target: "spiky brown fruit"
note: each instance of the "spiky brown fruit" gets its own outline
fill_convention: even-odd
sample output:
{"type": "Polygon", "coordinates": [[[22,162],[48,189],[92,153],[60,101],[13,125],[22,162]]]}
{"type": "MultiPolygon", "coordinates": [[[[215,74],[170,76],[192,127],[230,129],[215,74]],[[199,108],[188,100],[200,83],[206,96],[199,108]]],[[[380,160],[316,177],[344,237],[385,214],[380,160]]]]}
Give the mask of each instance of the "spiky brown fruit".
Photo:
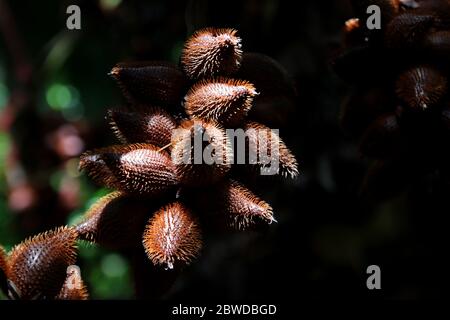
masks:
{"type": "MultiPolygon", "coordinates": [[[[211,197],[198,202],[203,208],[213,198],[225,206],[209,211],[214,212],[213,220],[225,226],[224,220],[238,228],[244,229],[258,220],[269,222],[274,221],[271,207],[245,188],[229,180],[228,174],[232,166],[234,155],[229,134],[224,129],[242,128],[257,94],[252,78],[267,94],[259,97],[260,112],[264,112],[268,106],[275,106],[277,117],[285,119],[280,105],[287,104],[290,109],[296,92],[291,79],[279,64],[267,56],[256,54],[246,54],[245,66],[241,66],[243,58],[240,48],[240,40],[233,29],[204,29],[195,33],[187,42],[183,51],[180,65],[185,73],[175,70],[174,66],[157,63],[120,64],[113,68],[111,75],[116,79],[130,103],[126,110],[109,110],[109,119],[118,138],[126,145],[110,147],[87,152],[81,156],[80,167],[97,182],[117,191],[102,198],[88,210],[83,221],[76,226],[80,239],[92,241],[111,248],[132,249],[137,236],[142,234],[140,227],[145,227],[145,232],[142,240],[147,255],[153,263],[171,268],[178,264],[186,264],[198,254],[201,245],[200,234],[197,223],[187,208],[194,208],[197,215],[207,217],[186,195],[210,191],[211,197]],[[144,106],[184,107],[186,115],[182,116],[182,110],[151,108],[146,110],[144,106]],[[190,84],[197,81],[186,94],[185,84],[190,84]],[[154,200],[160,200],[156,210],[148,209],[155,205],[154,200]],[[147,214],[157,211],[149,221],[147,214]],[[176,128],[174,118],[182,123],[176,128]],[[224,185],[228,186],[225,191],[220,189],[224,185]],[[236,79],[224,78],[233,75],[236,79]],[[170,204],[161,208],[161,203],[170,204]],[[140,223],[142,216],[146,221],[140,223]],[[146,201],[152,201],[150,207],[146,201]]],[[[276,142],[276,148],[268,155],[273,158],[280,154],[281,161],[279,173],[293,176],[297,174],[297,163],[277,134],[270,133],[268,137],[253,137],[259,144],[256,151],[259,156],[266,154],[260,149],[276,142]]],[[[256,165],[265,170],[265,164],[261,161],[256,165]]],[[[254,113],[252,119],[258,118],[258,113],[254,113]]]]}
{"type": "MultiPolygon", "coordinates": [[[[448,34],[450,27],[450,2],[446,0],[401,0],[395,1],[375,0],[353,0],[352,3],[358,15],[364,15],[368,4],[380,5],[382,17],[382,28],[378,32],[367,30],[361,35],[358,28],[351,27],[352,41],[344,41],[344,51],[335,63],[335,68],[345,80],[354,85],[355,93],[342,108],[342,126],[360,142],[360,152],[370,158],[380,160],[368,170],[363,187],[363,194],[379,200],[391,196],[400,191],[411,177],[438,171],[445,172],[445,161],[435,160],[448,158],[445,143],[449,134],[446,124],[445,108],[449,105],[449,68],[450,38],[448,34]],[[414,161],[415,167],[409,166],[414,161]],[[408,171],[403,170],[408,165],[408,171]]],[[[448,179],[441,174],[439,178],[448,179]]]]}
{"type": "Polygon", "coordinates": [[[226,29],[206,28],[197,31],[190,37],[186,43],[182,52],[181,61],[182,66],[185,73],[190,79],[196,79],[204,77],[210,77],[220,75],[231,75],[238,70],[242,58],[241,43],[241,39],[236,35],[237,31],[233,29],[226,29]]]}
{"type": "Polygon", "coordinates": [[[176,122],[170,114],[161,108],[155,107],[149,107],[140,112],[133,112],[122,110],[108,110],[108,117],[112,128],[118,139],[123,143],[148,143],[159,147],[163,147],[170,143],[172,132],[176,127],[176,122]]]}
{"type": "Polygon", "coordinates": [[[58,294],[66,278],[66,271],[68,266],[74,264],[76,259],[76,248],[75,244],[77,237],[77,233],[74,228],[62,227],[51,231],[43,233],[28,239],[13,248],[9,256],[9,261],[8,278],[18,297],[25,300],[44,298],[52,299],[58,294]]]}
{"type": "Polygon", "coordinates": [[[144,194],[153,196],[162,194],[175,186],[178,182],[175,172],[175,168],[168,154],[159,148],[149,144],[132,144],[126,145],[112,146],[87,152],[81,156],[80,163],[80,168],[86,171],[88,175],[95,177],[98,181],[102,182],[105,186],[117,189],[121,191],[129,193],[144,194]]]}
{"type": "Polygon", "coordinates": [[[134,104],[144,104],[159,105],[171,107],[178,105],[186,86],[186,81],[184,76],[180,70],[174,65],[166,62],[132,62],[130,63],[119,63],[113,68],[110,74],[118,83],[127,99],[134,104]]]}
{"type": "Polygon", "coordinates": [[[223,200],[222,209],[226,216],[230,225],[235,228],[240,230],[244,230],[253,225],[259,220],[270,224],[275,221],[272,208],[268,203],[258,198],[255,194],[245,187],[235,181],[231,181],[220,188],[221,197],[223,200]]]}
{"type": "Polygon", "coordinates": [[[0,289],[6,296],[7,292],[7,284],[6,280],[7,268],[7,255],[5,250],[0,245],[0,289]]]}
{"type": "MultiPolygon", "coordinates": [[[[418,13],[416,14],[430,14],[435,16],[435,26],[440,29],[448,29],[450,26],[450,1],[446,0],[409,0],[409,2],[415,3],[415,6],[411,8],[416,10],[413,11],[418,13]]],[[[402,0],[403,2],[407,0],[402,0]]]]}
{"type": "Polygon", "coordinates": [[[152,207],[148,201],[124,194],[124,193],[117,191],[109,194],[101,198],[94,203],[85,214],[83,220],[78,224],[75,227],[79,235],[78,238],[82,240],[91,241],[110,249],[121,249],[134,247],[139,244],[141,240],[141,236],[152,207]]]}
{"type": "Polygon", "coordinates": [[[427,32],[433,24],[435,19],[433,15],[420,15],[413,13],[404,13],[397,16],[388,24],[386,32],[386,45],[391,48],[407,48],[420,45],[427,32]]]}
{"type": "Polygon", "coordinates": [[[417,66],[419,67],[414,67],[406,71],[400,75],[396,83],[396,91],[399,98],[411,108],[415,110],[423,110],[435,106],[443,97],[447,91],[447,79],[438,69],[428,66],[417,66]]]}
{"type": "Polygon", "coordinates": [[[102,154],[108,151],[108,148],[103,148],[99,149],[96,149],[92,151],[88,151],[84,153],[80,156],[79,166],[79,170],[84,170],[87,174],[96,184],[104,186],[115,189],[120,187],[120,182],[106,164],[102,158],[102,154]]]}
{"type": "Polygon", "coordinates": [[[272,130],[266,126],[256,122],[249,122],[243,127],[248,141],[248,145],[249,161],[261,168],[261,173],[265,173],[270,175],[277,174],[294,178],[298,175],[298,165],[295,157],[287,147],[281,138],[272,130]]]}
{"type": "Polygon", "coordinates": [[[59,293],[55,298],[57,300],[88,300],[89,296],[88,291],[82,279],[81,274],[79,267],[75,265],[72,265],[67,268],[67,274],[66,279],[59,293]]]}
{"type": "Polygon", "coordinates": [[[187,114],[194,119],[199,119],[207,121],[215,121],[226,127],[231,126],[236,126],[241,124],[252,106],[253,99],[257,94],[256,90],[250,82],[243,80],[238,80],[222,78],[207,80],[203,80],[194,85],[189,91],[185,98],[185,109],[187,114]]]}
{"type": "Polygon", "coordinates": [[[194,120],[189,120],[181,123],[179,127],[174,131],[172,139],[172,160],[175,166],[177,175],[181,183],[185,185],[198,186],[214,183],[222,178],[227,174],[231,167],[233,156],[230,142],[224,130],[217,123],[194,120]]]}
{"type": "Polygon", "coordinates": [[[447,58],[450,54],[450,31],[436,31],[438,32],[433,32],[428,34],[425,40],[425,47],[430,50],[433,54],[447,58]]]}
{"type": "Polygon", "coordinates": [[[6,263],[7,259],[7,255],[5,250],[4,250],[2,246],[0,246],[0,273],[1,271],[5,272],[7,264],[6,263]]]}
{"type": "Polygon", "coordinates": [[[191,260],[197,256],[201,248],[201,233],[198,225],[195,219],[189,210],[182,204],[178,202],[174,202],[159,209],[149,221],[143,236],[143,244],[146,252],[150,260],[156,265],[162,265],[170,269],[174,268],[175,264],[189,264],[191,260]]]}

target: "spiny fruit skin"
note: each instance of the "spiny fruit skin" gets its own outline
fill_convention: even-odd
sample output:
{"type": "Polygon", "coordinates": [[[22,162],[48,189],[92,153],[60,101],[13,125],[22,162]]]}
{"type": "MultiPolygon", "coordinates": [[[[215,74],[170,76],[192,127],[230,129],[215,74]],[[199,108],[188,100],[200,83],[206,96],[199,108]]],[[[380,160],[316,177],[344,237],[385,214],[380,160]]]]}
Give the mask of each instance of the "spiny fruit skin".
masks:
{"type": "Polygon", "coordinates": [[[244,230],[255,224],[257,220],[269,223],[276,222],[273,215],[272,207],[264,201],[260,199],[244,186],[235,181],[231,181],[223,186],[220,191],[224,202],[222,207],[228,219],[230,225],[235,228],[240,230],[244,230]]]}
{"type": "Polygon", "coordinates": [[[186,85],[186,81],[182,73],[175,65],[164,62],[131,62],[129,63],[119,63],[113,68],[110,74],[117,82],[122,89],[123,93],[130,103],[135,104],[143,104],[160,105],[168,107],[173,107],[178,104],[186,85]]]}
{"type": "Polygon", "coordinates": [[[174,133],[172,137],[172,160],[175,166],[178,179],[179,179],[182,185],[200,186],[213,183],[223,178],[230,170],[233,157],[230,141],[225,132],[217,123],[194,120],[187,120],[180,124],[180,125],[174,133]],[[210,146],[210,150],[209,155],[211,155],[211,163],[207,163],[204,154],[207,150],[196,150],[195,145],[199,141],[203,141],[210,146]]]}
{"type": "Polygon", "coordinates": [[[6,279],[7,271],[7,255],[5,250],[0,245],[0,290],[2,290],[4,294],[7,294],[7,281],[6,283],[7,277],[6,279]]]}
{"type": "MultiPolygon", "coordinates": [[[[352,96],[342,108],[341,125],[347,132],[360,141],[359,150],[366,157],[379,160],[368,170],[362,189],[378,196],[377,202],[396,194],[392,191],[400,192],[412,181],[408,176],[446,171],[445,165],[450,159],[450,153],[445,145],[450,133],[444,110],[450,105],[449,85],[450,71],[450,2],[446,0],[400,0],[387,11],[389,17],[374,38],[363,26],[349,22],[351,26],[351,38],[347,31],[344,42],[343,51],[334,63],[335,71],[345,80],[354,86],[352,96]],[[409,173],[405,171],[405,164],[410,164],[414,159],[415,167],[408,166],[409,173]],[[392,177],[404,180],[392,183],[392,177]],[[383,183],[389,184],[385,190],[377,190],[383,188],[383,183]]],[[[368,2],[389,4],[395,1],[356,1],[352,1],[357,13],[362,13],[362,6],[368,2]]]]}
{"type": "Polygon", "coordinates": [[[98,235],[99,231],[98,229],[98,225],[103,214],[106,208],[111,205],[114,201],[123,197],[123,193],[119,191],[115,191],[108,194],[102,197],[93,204],[84,215],[82,221],[75,226],[78,233],[78,238],[82,240],[98,242],[98,235]]]}
{"type": "Polygon", "coordinates": [[[238,80],[222,78],[218,78],[211,80],[202,80],[192,87],[185,98],[185,108],[187,113],[191,118],[209,121],[215,121],[225,126],[238,126],[246,116],[252,106],[253,99],[257,94],[256,90],[250,82],[243,80],[238,80]]]}
{"type": "Polygon", "coordinates": [[[149,258],[155,265],[163,265],[172,270],[176,263],[189,264],[191,260],[198,255],[202,245],[200,230],[194,217],[184,205],[178,202],[174,202],[162,208],[153,215],[146,228],[143,238],[143,244],[149,258]]]}
{"type": "Polygon", "coordinates": [[[7,259],[7,255],[5,250],[0,245],[0,271],[1,271],[5,272],[7,264],[6,263],[7,259]]]}
{"type": "Polygon", "coordinates": [[[265,125],[255,122],[250,121],[244,126],[244,130],[248,139],[248,148],[250,153],[257,157],[256,160],[256,164],[263,170],[271,170],[270,165],[277,161],[279,162],[279,170],[275,173],[288,177],[295,178],[298,174],[298,165],[294,156],[279,136],[265,125]]]}
{"type": "Polygon", "coordinates": [[[427,66],[418,66],[406,71],[400,75],[396,84],[396,92],[400,99],[402,99],[405,104],[411,108],[416,110],[425,109],[432,107],[439,103],[447,91],[447,79],[440,71],[435,68],[427,66]]]}
{"type": "Polygon", "coordinates": [[[434,20],[434,15],[420,15],[412,13],[405,13],[398,16],[391,21],[387,27],[387,36],[386,38],[387,46],[393,48],[398,48],[403,49],[419,45],[433,24],[434,20]]]}
{"type": "Polygon", "coordinates": [[[433,32],[428,34],[424,42],[425,42],[425,47],[431,52],[439,56],[441,56],[450,55],[450,31],[436,31],[438,32],[433,32]]]}
{"type": "MultiPolygon", "coordinates": [[[[153,62],[117,64],[110,73],[121,88],[129,103],[126,107],[108,111],[108,118],[114,132],[122,144],[86,152],[80,158],[80,169],[84,171],[97,183],[117,191],[99,199],[86,213],[83,220],[75,226],[81,240],[86,240],[114,249],[133,249],[138,238],[143,244],[148,257],[155,264],[171,268],[188,263],[199,254],[201,244],[201,234],[196,217],[209,217],[206,223],[209,227],[217,221],[229,231],[230,225],[242,230],[254,225],[257,221],[270,224],[273,220],[272,207],[237,182],[230,181],[235,151],[232,147],[231,134],[225,129],[242,129],[252,124],[250,111],[259,92],[253,82],[262,88],[261,100],[269,107],[277,99],[291,102],[296,93],[293,83],[285,71],[276,61],[262,54],[251,53],[243,56],[239,37],[235,30],[206,28],[197,32],[186,42],[181,59],[181,71],[174,66],[163,63],[153,62]],[[214,216],[203,214],[207,204],[214,203],[209,211],[214,212],[214,216]],[[205,190],[209,195],[205,200],[205,190]]],[[[257,142],[276,142],[275,150],[270,150],[271,144],[265,146],[272,160],[280,154],[280,174],[296,176],[298,172],[296,160],[277,134],[272,133],[261,141],[254,137],[257,142]]]]}
{"type": "Polygon", "coordinates": [[[80,168],[85,170],[87,173],[106,186],[117,189],[124,192],[130,193],[152,195],[158,195],[169,190],[178,183],[175,173],[175,169],[169,155],[164,151],[159,148],[149,144],[132,144],[126,145],[113,146],[88,152],[82,155],[80,161],[80,168]],[[109,174],[104,175],[105,171],[109,174]],[[94,164],[92,160],[95,159],[94,164]]]}
{"type": "Polygon", "coordinates": [[[19,298],[25,300],[46,298],[51,299],[55,297],[59,292],[66,278],[66,270],[68,266],[74,264],[76,259],[76,245],[77,233],[74,228],[62,227],[51,231],[47,232],[28,239],[13,248],[9,256],[8,279],[13,285],[19,298]]]}
{"type": "Polygon", "coordinates": [[[143,109],[146,111],[134,112],[117,109],[108,110],[108,119],[109,117],[111,127],[118,138],[122,143],[148,143],[159,147],[163,147],[170,143],[173,130],[176,128],[176,123],[172,116],[168,112],[161,108],[157,107],[150,107],[143,109]]]}
{"type": "Polygon", "coordinates": [[[242,58],[241,39],[236,35],[237,31],[233,29],[223,29],[205,28],[194,33],[186,43],[182,53],[181,61],[185,74],[191,79],[195,79],[220,75],[231,75],[238,70],[242,58]]]}
{"type": "Polygon", "coordinates": [[[97,149],[85,152],[81,155],[79,165],[79,169],[84,171],[96,184],[104,186],[115,189],[121,188],[119,180],[109,168],[106,163],[102,157],[109,149],[107,148],[103,148],[101,149],[97,149]]]}
{"type": "Polygon", "coordinates": [[[82,221],[75,226],[79,239],[94,242],[104,247],[117,250],[134,247],[140,243],[142,233],[152,207],[150,201],[131,196],[119,191],[114,191],[102,197],[93,204],[85,214],[82,221]]]}
{"type": "Polygon", "coordinates": [[[59,293],[55,298],[57,300],[88,300],[89,296],[88,291],[82,279],[81,274],[79,267],[75,265],[72,265],[67,268],[67,276],[65,281],[59,293]]]}

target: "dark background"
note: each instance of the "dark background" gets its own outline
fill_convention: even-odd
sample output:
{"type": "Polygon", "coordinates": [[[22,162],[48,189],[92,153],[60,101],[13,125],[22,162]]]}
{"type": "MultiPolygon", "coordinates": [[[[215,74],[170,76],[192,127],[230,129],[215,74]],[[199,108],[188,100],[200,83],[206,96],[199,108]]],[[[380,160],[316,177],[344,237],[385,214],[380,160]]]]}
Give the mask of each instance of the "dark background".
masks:
{"type": "MultiPolygon", "coordinates": [[[[201,257],[185,270],[165,297],[180,299],[261,299],[269,302],[297,298],[434,298],[446,295],[448,264],[447,229],[444,219],[448,213],[448,185],[424,183],[421,178],[405,192],[383,203],[370,202],[358,195],[368,161],[358,154],[355,141],[346,136],[339,127],[339,108],[350,88],[331,71],[330,62],[340,44],[342,25],[352,14],[348,1],[250,1],[129,1],[121,0],[50,1],[0,0],[1,31],[3,36],[0,41],[0,243],[8,248],[26,237],[75,220],[99,197],[107,192],[92,184],[88,178],[77,171],[77,157],[82,151],[115,143],[104,117],[107,108],[124,103],[119,90],[107,74],[115,63],[126,60],[169,60],[177,63],[184,40],[196,28],[207,26],[237,28],[243,40],[243,49],[248,52],[259,52],[271,56],[286,68],[294,80],[298,95],[294,103],[287,106],[275,106],[267,115],[298,159],[301,173],[296,181],[263,179],[257,191],[274,209],[278,223],[262,231],[208,236],[201,257]],[[69,4],[79,4],[82,14],[82,31],[67,31],[65,10],[69,4]],[[377,292],[366,289],[366,268],[372,264],[380,265],[382,272],[382,290],[377,292]]],[[[81,244],[79,262],[92,297],[98,299],[129,299],[134,297],[129,262],[123,254],[81,244]]]]}

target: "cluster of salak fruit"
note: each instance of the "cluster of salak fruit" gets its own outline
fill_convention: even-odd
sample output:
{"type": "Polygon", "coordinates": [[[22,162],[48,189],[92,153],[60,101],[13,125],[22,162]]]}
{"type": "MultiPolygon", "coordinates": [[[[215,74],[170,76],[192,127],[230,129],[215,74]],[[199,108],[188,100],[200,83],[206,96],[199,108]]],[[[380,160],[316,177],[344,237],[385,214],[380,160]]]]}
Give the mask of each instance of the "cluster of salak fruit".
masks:
{"type": "MultiPolygon", "coordinates": [[[[81,238],[113,248],[136,247],[142,243],[149,258],[153,263],[171,269],[177,264],[189,263],[201,250],[201,213],[207,210],[206,224],[211,224],[213,220],[226,222],[242,230],[259,221],[272,222],[274,218],[270,205],[260,199],[244,186],[230,178],[236,149],[225,130],[241,128],[247,132],[254,132],[248,139],[247,151],[260,155],[264,152],[274,157],[279,156],[279,174],[294,176],[298,173],[296,159],[277,135],[264,125],[248,120],[247,116],[258,90],[248,80],[231,78],[238,72],[243,58],[241,40],[233,29],[216,29],[208,28],[197,31],[186,43],[181,56],[181,70],[174,65],[159,62],[141,63],[120,63],[112,69],[111,74],[118,83],[129,103],[129,107],[109,110],[108,116],[114,131],[123,144],[90,151],[81,156],[80,167],[98,183],[117,190],[101,199],[89,210],[84,221],[77,228],[81,238]],[[216,162],[208,163],[195,160],[196,141],[200,141],[201,156],[208,146],[219,157],[216,162]],[[271,147],[275,142],[277,150],[263,150],[263,146],[271,147]],[[259,129],[266,130],[266,135],[257,134],[259,129]]],[[[264,167],[263,162],[257,163],[253,167],[264,167]]]]}
{"type": "Polygon", "coordinates": [[[68,292],[64,283],[67,268],[75,262],[75,240],[86,240],[114,250],[141,248],[154,264],[170,269],[187,264],[199,254],[202,244],[201,227],[232,227],[242,230],[264,222],[271,223],[274,219],[271,206],[235,179],[233,160],[236,151],[225,129],[242,129],[247,132],[245,152],[256,154],[256,162],[243,166],[253,174],[268,168],[268,159],[279,163],[278,174],[294,177],[298,174],[297,161],[277,134],[262,124],[250,120],[248,113],[252,107],[256,96],[265,88],[277,87],[286,77],[285,71],[273,60],[261,54],[242,54],[241,40],[233,29],[217,29],[207,28],[194,33],[185,45],[181,59],[181,70],[174,65],[164,62],[120,63],[112,69],[111,74],[123,91],[128,103],[126,107],[109,110],[108,117],[114,132],[122,144],[86,152],[80,158],[80,167],[97,183],[115,190],[92,205],[79,224],[40,235],[19,245],[6,257],[2,251],[1,261],[5,289],[11,298],[85,298],[87,294],[78,273],[76,290],[68,292]],[[198,136],[222,159],[211,164],[194,162],[195,142],[198,136]],[[264,88],[255,88],[248,78],[264,88]]]}
{"type": "Polygon", "coordinates": [[[438,171],[443,177],[448,176],[447,164],[450,160],[450,98],[449,94],[450,64],[450,0],[354,0],[352,3],[357,17],[347,21],[345,25],[344,49],[334,62],[334,68],[342,78],[353,85],[353,91],[342,106],[341,123],[346,131],[360,140],[359,148],[361,153],[373,161],[368,171],[362,189],[363,193],[377,199],[384,199],[401,191],[420,176],[424,177],[428,174],[438,171]],[[373,4],[378,5],[381,10],[381,29],[369,30],[366,23],[368,16],[366,9],[373,4]]]}

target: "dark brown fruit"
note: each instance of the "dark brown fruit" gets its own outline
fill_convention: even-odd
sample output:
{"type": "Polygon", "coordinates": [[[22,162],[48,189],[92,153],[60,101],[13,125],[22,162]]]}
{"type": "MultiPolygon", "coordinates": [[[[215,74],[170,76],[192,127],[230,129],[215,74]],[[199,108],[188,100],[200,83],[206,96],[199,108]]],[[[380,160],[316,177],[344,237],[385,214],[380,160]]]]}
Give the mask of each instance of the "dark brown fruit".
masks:
{"type": "Polygon", "coordinates": [[[244,230],[253,225],[258,221],[262,221],[270,224],[275,221],[271,206],[267,203],[259,198],[248,189],[242,185],[234,181],[231,181],[219,189],[220,196],[222,199],[221,207],[227,218],[229,224],[236,229],[244,230]]]}
{"type": "Polygon", "coordinates": [[[236,36],[237,31],[233,29],[224,29],[206,28],[198,31],[193,34],[186,43],[182,53],[181,62],[185,74],[191,79],[198,79],[204,77],[210,77],[222,75],[231,75],[238,70],[242,58],[241,43],[241,39],[236,36]]]}
{"type": "Polygon", "coordinates": [[[191,88],[185,98],[185,108],[186,112],[191,118],[209,121],[214,121],[226,127],[231,126],[236,126],[242,123],[252,106],[253,99],[257,94],[256,90],[250,82],[242,80],[237,80],[221,78],[210,80],[202,80],[191,88]]]}
{"type": "Polygon", "coordinates": [[[425,46],[429,49],[435,54],[441,56],[445,58],[449,61],[450,51],[450,31],[438,31],[430,33],[426,36],[425,42],[425,46]]]}
{"type": "Polygon", "coordinates": [[[6,296],[7,292],[7,284],[6,280],[7,268],[7,254],[5,250],[0,245],[0,289],[6,296]]]}
{"type": "Polygon", "coordinates": [[[148,143],[159,147],[163,147],[170,143],[172,132],[176,127],[176,123],[171,115],[161,108],[155,107],[149,107],[140,112],[133,112],[122,110],[108,110],[108,116],[112,128],[119,140],[123,143],[148,143]]]}
{"type": "Polygon", "coordinates": [[[158,105],[172,107],[178,105],[186,86],[186,81],[184,76],[180,70],[174,65],[164,62],[134,62],[132,63],[120,63],[115,66],[110,73],[118,83],[127,99],[134,104],[145,104],[158,105]]]}
{"type": "Polygon", "coordinates": [[[85,171],[87,174],[96,184],[104,186],[115,189],[120,187],[120,183],[116,176],[112,172],[108,167],[105,162],[102,158],[102,153],[108,152],[109,148],[103,148],[91,151],[87,151],[80,156],[79,169],[85,171]]]}
{"type": "Polygon", "coordinates": [[[230,170],[233,157],[230,141],[222,128],[215,123],[196,120],[190,120],[182,123],[174,132],[172,140],[172,160],[176,168],[177,177],[183,185],[200,186],[213,183],[223,178],[230,170]],[[206,159],[205,155],[209,156],[206,159]]]}
{"type": "Polygon", "coordinates": [[[391,48],[401,48],[405,49],[419,45],[434,22],[434,15],[420,15],[412,13],[403,13],[392,20],[387,27],[386,34],[386,45],[391,48]]]}
{"type": "Polygon", "coordinates": [[[438,28],[446,29],[450,28],[450,1],[446,0],[415,0],[416,6],[415,12],[419,14],[427,14],[435,16],[435,22],[434,26],[438,28]]]}
{"type": "Polygon", "coordinates": [[[126,195],[121,192],[115,191],[101,198],[94,203],[85,214],[83,221],[75,227],[79,235],[79,239],[95,242],[104,247],[116,250],[126,248],[136,247],[141,242],[141,235],[144,230],[145,224],[152,210],[149,201],[126,195]]]}
{"type": "Polygon", "coordinates": [[[294,156],[279,136],[269,128],[259,123],[253,122],[249,122],[243,127],[248,141],[249,162],[259,167],[262,174],[271,175],[280,174],[286,177],[296,178],[298,174],[298,165],[294,156]],[[278,162],[278,169],[275,167],[278,162]]]}
{"type": "Polygon", "coordinates": [[[143,236],[143,245],[150,260],[156,265],[162,265],[169,269],[173,269],[176,264],[189,264],[191,260],[198,255],[202,245],[201,238],[201,232],[194,217],[191,213],[185,206],[178,202],[174,202],[158,210],[149,221],[143,236]]]}
{"type": "Polygon", "coordinates": [[[399,98],[409,107],[414,110],[423,110],[435,106],[442,98],[446,94],[447,88],[447,79],[442,75],[440,71],[435,68],[427,66],[419,66],[408,70],[402,73],[398,79],[396,85],[396,91],[399,98]]]}
{"type": "Polygon", "coordinates": [[[55,230],[41,234],[29,239],[14,247],[11,252],[9,258],[9,263],[8,278],[11,282],[19,298],[24,300],[45,298],[50,299],[54,298],[59,292],[66,278],[66,271],[68,266],[74,264],[76,259],[76,250],[75,243],[78,236],[74,228],[63,227],[55,230]]]}
{"type": "Polygon", "coordinates": [[[147,144],[133,144],[129,145],[113,146],[88,152],[82,155],[80,163],[80,167],[86,171],[88,175],[93,176],[98,178],[100,173],[110,172],[113,178],[107,176],[100,179],[107,186],[129,193],[134,193],[155,196],[167,191],[176,185],[178,182],[175,172],[175,168],[168,154],[164,151],[159,151],[160,148],[147,144]],[[93,158],[98,159],[94,165],[85,166],[86,159],[93,158]],[[110,184],[111,178],[114,184],[110,184]]]}

